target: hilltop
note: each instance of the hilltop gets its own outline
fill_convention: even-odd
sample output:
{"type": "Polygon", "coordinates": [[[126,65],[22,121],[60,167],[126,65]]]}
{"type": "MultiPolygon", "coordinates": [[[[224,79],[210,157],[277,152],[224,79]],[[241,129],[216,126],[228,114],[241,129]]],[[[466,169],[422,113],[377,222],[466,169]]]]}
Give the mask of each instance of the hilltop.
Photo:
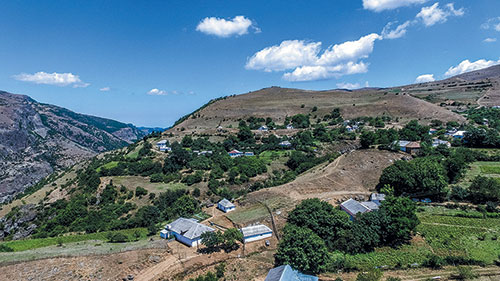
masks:
{"type": "Polygon", "coordinates": [[[108,119],[76,113],[61,107],[40,103],[24,95],[19,95],[0,91],[0,202],[7,200],[18,193],[23,191],[54,171],[65,168],[103,152],[123,147],[146,134],[132,125],[108,119]]]}

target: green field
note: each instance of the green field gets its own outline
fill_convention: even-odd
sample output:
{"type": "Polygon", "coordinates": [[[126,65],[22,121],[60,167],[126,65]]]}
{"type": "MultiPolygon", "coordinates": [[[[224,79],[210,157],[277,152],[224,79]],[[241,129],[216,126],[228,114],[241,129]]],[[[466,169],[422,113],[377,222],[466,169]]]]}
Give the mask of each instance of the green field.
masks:
{"type": "Polygon", "coordinates": [[[108,239],[107,237],[109,233],[113,233],[120,232],[125,234],[130,238],[132,238],[136,231],[140,235],[140,239],[145,239],[148,232],[146,228],[134,228],[136,229],[131,229],[116,231],[104,232],[87,234],[71,235],[57,237],[41,238],[33,239],[19,240],[4,242],[0,243],[0,245],[4,245],[9,247],[15,251],[23,251],[55,245],[69,243],[84,241],[89,240],[96,240],[107,241],[108,239]]]}
{"type": "Polygon", "coordinates": [[[107,169],[111,169],[117,167],[119,163],[118,161],[113,161],[109,162],[96,169],[96,171],[99,173],[100,172],[102,168],[107,169]]]}
{"type": "MultiPolygon", "coordinates": [[[[448,209],[441,207],[425,207],[424,211],[418,214],[421,223],[417,228],[418,236],[408,245],[404,245],[397,249],[386,247],[377,249],[373,252],[365,254],[349,255],[345,257],[349,266],[359,269],[366,269],[378,266],[386,266],[389,268],[406,268],[415,263],[421,265],[427,259],[429,255],[434,254],[443,257],[452,256],[475,260],[487,264],[493,264],[495,260],[499,258],[500,250],[500,227],[500,218],[471,218],[455,217],[456,213],[465,211],[448,209]]],[[[477,211],[469,211],[468,213],[473,213],[479,215],[477,211]]]]}
{"type": "Polygon", "coordinates": [[[466,173],[463,179],[458,183],[461,187],[468,188],[475,177],[480,175],[490,177],[500,178],[500,162],[485,162],[479,161],[471,163],[469,168],[466,173]]]}

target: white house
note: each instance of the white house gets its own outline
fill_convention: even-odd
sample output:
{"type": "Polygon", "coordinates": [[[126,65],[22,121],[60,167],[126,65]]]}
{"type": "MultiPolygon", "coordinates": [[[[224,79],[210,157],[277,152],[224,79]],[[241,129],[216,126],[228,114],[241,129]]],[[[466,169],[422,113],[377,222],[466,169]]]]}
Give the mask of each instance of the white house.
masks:
{"type": "Polygon", "coordinates": [[[434,139],[432,142],[432,147],[436,147],[442,144],[443,145],[447,146],[448,148],[451,147],[451,143],[450,142],[438,139],[434,139]]]}
{"type": "Polygon", "coordinates": [[[201,242],[201,235],[206,232],[211,232],[215,231],[215,229],[199,223],[194,219],[180,218],[169,224],[167,224],[165,228],[168,232],[167,238],[174,237],[178,241],[190,247],[198,246],[201,242]]]}
{"type": "Polygon", "coordinates": [[[262,125],[261,128],[260,126],[258,130],[261,131],[268,131],[269,129],[266,125],[262,125]]]}
{"type": "Polygon", "coordinates": [[[458,131],[453,134],[452,135],[453,138],[458,139],[463,139],[466,132],[466,131],[461,130],[459,131],[458,131]]]}
{"type": "Polygon", "coordinates": [[[217,207],[219,209],[222,211],[227,213],[228,212],[235,210],[235,205],[225,198],[218,202],[217,207]]]}
{"type": "Polygon", "coordinates": [[[161,150],[161,148],[166,146],[167,142],[167,140],[162,140],[158,142],[156,143],[158,144],[156,144],[159,150],[161,150]]]}
{"type": "Polygon", "coordinates": [[[260,224],[262,225],[257,225],[245,227],[240,229],[243,235],[243,239],[244,243],[252,242],[255,241],[271,237],[272,235],[272,230],[268,227],[265,225],[260,224]]]}
{"type": "Polygon", "coordinates": [[[279,143],[279,145],[283,148],[289,148],[293,145],[288,141],[286,140],[279,143]]]}
{"type": "Polygon", "coordinates": [[[286,129],[290,130],[294,129],[293,125],[292,124],[288,124],[286,127],[286,129]]]}

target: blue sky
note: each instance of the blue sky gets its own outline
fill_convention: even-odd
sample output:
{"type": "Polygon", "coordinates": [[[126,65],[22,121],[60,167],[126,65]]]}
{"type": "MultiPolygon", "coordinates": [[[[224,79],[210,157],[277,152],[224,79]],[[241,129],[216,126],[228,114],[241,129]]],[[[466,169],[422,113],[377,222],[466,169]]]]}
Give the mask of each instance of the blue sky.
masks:
{"type": "Polygon", "coordinates": [[[411,0],[368,0],[268,1],[1,1],[0,6],[0,89],[15,93],[26,94],[41,102],[55,104],[78,112],[111,118],[141,126],[169,126],[180,117],[216,97],[247,92],[271,86],[317,89],[396,86],[422,81],[442,79],[454,74],[500,63],[500,0],[453,1],[411,0]]]}

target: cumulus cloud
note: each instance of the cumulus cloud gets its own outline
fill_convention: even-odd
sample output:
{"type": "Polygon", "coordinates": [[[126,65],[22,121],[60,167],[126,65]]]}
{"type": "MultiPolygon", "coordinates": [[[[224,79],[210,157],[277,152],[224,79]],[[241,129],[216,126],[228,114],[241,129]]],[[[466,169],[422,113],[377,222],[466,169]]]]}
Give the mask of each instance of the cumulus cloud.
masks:
{"type": "Polygon", "coordinates": [[[161,96],[166,95],[169,93],[166,91],[155,88],[154,88],[147,92],[148,96],[149,95],[161,96]]]}
{"type": "Polygon", "coordinates": [[[438,23],[443,23],[447,21],[450,16],[463,16],[465,12],[463,8],[456,10],[453,3],[446,4],[443,8],[439,8],[439,2],[437,2],[431,6],[423,7],[419,13],[417,14],[416,18],[422,20],[425,26],[429,27],[438,23]]]}
{"type": "Polygon", "coordinates": [[[386,10],[390,10],[395,9],[400,7],[409,6],[415,4],[421,4],[427,2],[427,0],[363,0],[363,5],[364,9],[371,10],[376,12],[380,12],[386,10]]]}
{"type": "Polygon", "coordinates": [[[494,17],[496,18],[491,18],[483,24],[482,23],[481,28],[488,30],[488,29],[492,29],[500,32],[500,17],[494,17]]]}
{"type": "Polygon", "coordinates": [[[21,73],[13,76],[16,80],[38,84],[54,85],[59,86],[67,86],[71,85],[75,88],[82,88],[86,87],[90,85],[89,83],[85,83],[78,77],[80,76],[70,73],[55,73],[37,72],[33,74],[21,73]]]}
{"type": "Polygon", "coordinates": [[[102,87],[104,88],[100,88],[99,90],[105,92],[109,91],[112,89],[109,87],[102,87]]]}
{"type": "Polygon", "coordinates": [[[256,33],[259,33],[260,31],[251,20],[243,16],[237,16],[232,19],[227,20],[222,18],[212,17],[206,17],[197,25],[196,30],[206,34],[213,35],[224,38],[236,35],[242,35],[247,34],[250,28],[252,27],[256,33]]]}
{"type": "Polygon", "coordinates": [[[483,42],[490,43],[496,42],[497,40],[497,38],[487,38],[483,40],[483,42]]]}
{"type": "Polygon", "coordinates": [[[458,66],[453,67],[453,66],[449,68],[447,72],[444,75],[448,77],[458,75],[463,73],[477,70],[500,64],[500,60],[497,61],[481,59],[474,62],[470,62],[469,60],[465,60],[461,62],[458,66]]]}
{"type": "Polygon", "coordinates": [[[262,70],[267,72],[280,71],[290,71],[283,75],[283,79],[290,81],[309,81],[336,78],[348,74],[363,73],[367,71],[368,65],[361,60],[368,57],[373,51],[375,41],[383,38],[379,35],[374,33],[362,37],[354,41],[349,41],[339,44],[332,45],[322,51],[321,42],[308,42],[301,40],[290,40],[284,41],[278,45],[265,48],[255,54],[248,59],[245,68],[255,70],[262,70]]]}
{"type": "Polygon", "coordinates": [[[411,21],[407,21],[404,23],[399,25],[394,28],[392,27],[398,23],[396,22],[390,22],[383,28],[381,36],[385,39],[395,39],[403,37],[406,33],[407,32],[407,28],[411,25],[411,21]]]}
{"type": "Polygon", "coordinates": [[[350,90],[354,89],[358,89],[362,86],[358,83],[353,83],[345,82],[341,82],[336,84],[339,89],[346,89],[350,90]]]}
{"type": "Polygon", "coordinates": [[[418,76],[415,81],[415,83],[422,83],[431,82],[435,81],[434,75],[432,74],[424,74],[419,76],[418,76]]]}

